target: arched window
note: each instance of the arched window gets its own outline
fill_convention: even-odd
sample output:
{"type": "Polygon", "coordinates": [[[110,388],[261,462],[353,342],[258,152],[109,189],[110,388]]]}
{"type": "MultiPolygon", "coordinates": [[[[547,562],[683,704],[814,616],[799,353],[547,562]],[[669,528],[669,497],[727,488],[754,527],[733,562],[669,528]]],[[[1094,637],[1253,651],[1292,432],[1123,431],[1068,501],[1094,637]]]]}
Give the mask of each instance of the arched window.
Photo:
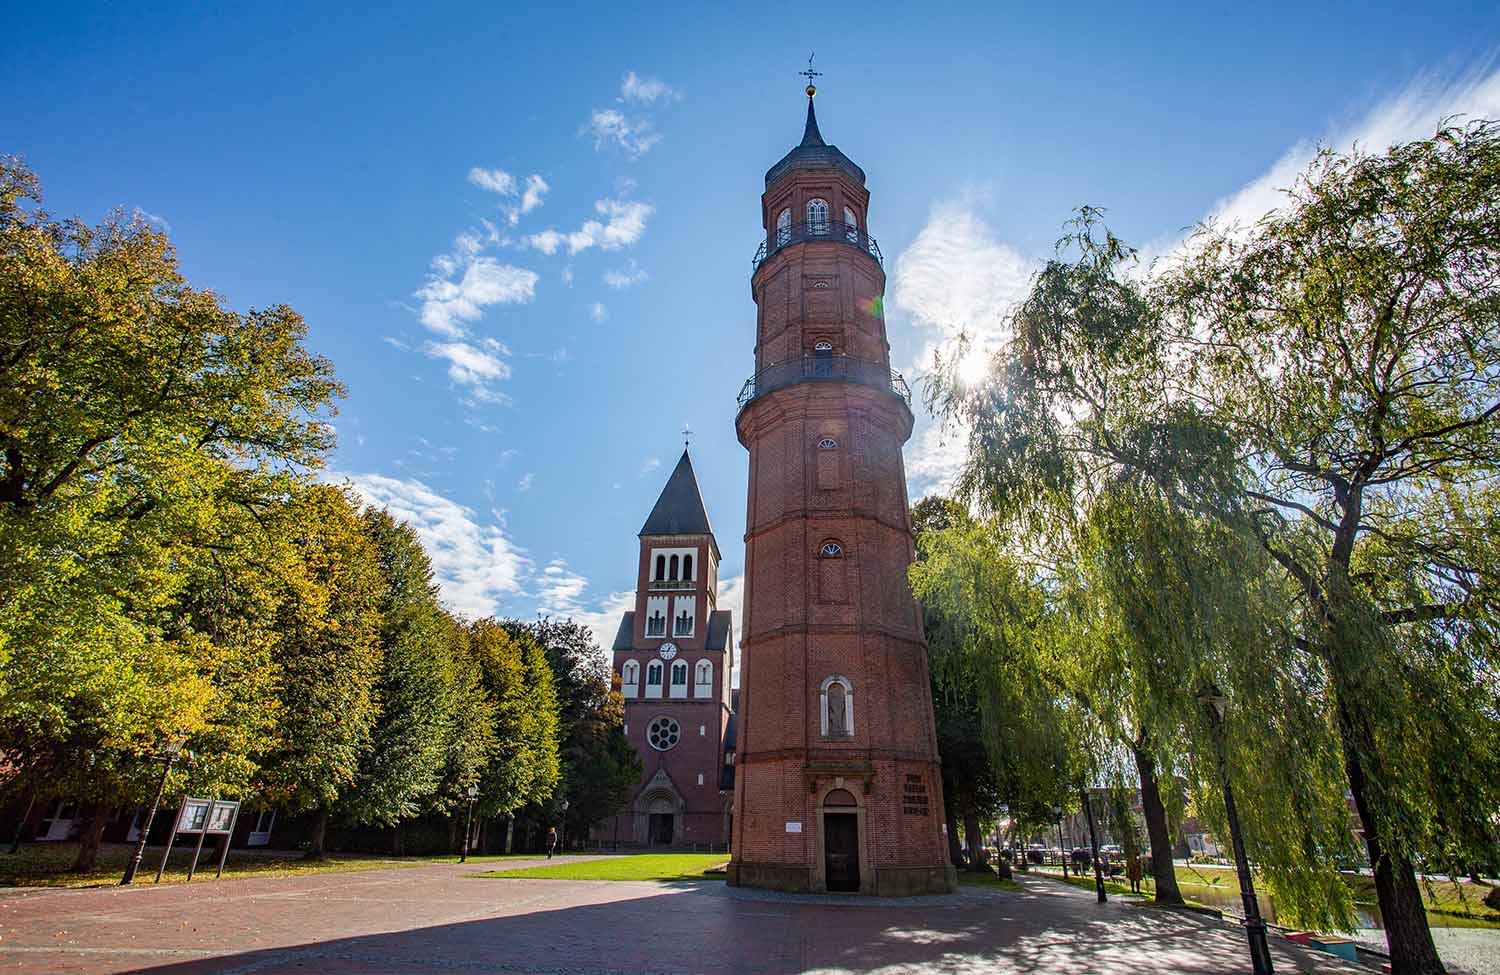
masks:
{"type": "Polygon", "coordinates": [[[674,635],[679,636],[691,636],[693,629],[693,620],[691,615],[684,609],[675,619],[674,630],[674,635]]]}
{"type": "Polygon", "coordinates": [[[854,730],[854,698],[851,681],[840,675],[832,675],[824,680],[820,688],[821,728],[824,737],[852,737],[854,730]]]}
{"type": "Polygon", "coordinates": [[[657,555],[655,562],[655,570],[654,579],[662,581],[665,577],[665,567],[666,563],[664,555],[657,555]]]}
{"type": "Polygon", "coordinates": [[[824,558],[841,558],[844,553],[842,546],[839,542],[830,540],[822,544],[819,555],[824,558]]]}
{"type": "Polygon", "coordinates": [[[678,579],[679,563],[679,557],[675,554],[670,557],[669,568],[669,579],[674,581],[678,579]]]}
{"type": "Polygon", "coordinates": [[[831,438],[824,438],[819,441],[817,446],[821,450],[834,450],[838,449],[838,442],[831,438]]]}
{"type": "Polygon", "coordinates": [[[777,247],[786,245],[791,239],[792,214],[789,207],[781,211],[776,220],[776,231],[775,242],[777,247]]]}
{"type": "Polygon", "coordinates": [[[666,617],[659,609],[653,612],[651,616],[647,618],[646,625],[646,636],[651,637],[665,635],[665,625],[666,617]]]}
{"type": "Polygon", "coordinates": [[[845,225],[844,230],[847,239],[851,242],[857,242],[859,237],[859,231],[857,218],[853,210],[849,207],[845,207],[843,212],[845,225]]]}
{"type": "Polygon", "coordinates": [[[713,665],[710,660],[702,659],[695,665],[695,685],[694,696],[702,698],[712,696],[713,675],[713,665]]]}
{"type": "Polygon", "coordinates": [[[636,697],[638,688],[640,668],[638,662],[634,660],[626,660],[621,668],[622,680],[622,695],[628,698],[636,697]]]}
{"type": "Polygon", "coordinates": [[[682,660],[675,660],[671,666],[671,685],[670,696],[674,698],[687,698],[688,686],[688,664],[682,660]]]}
{"type": "Polygon", "coordinates": [[[662,684],[663,676],[663,666],[661,662],[657,660],[653,660],[648,663],[646,670],[646,683],[648,688],[655,687],[659,689],[662,684]]]}
{"type": "Polygon", "coordinates": [[[683,557],[682,580],[691,580],[693,577],[693,555],[686,555],[683,557]]]}
{"type": "Polygon", "coordinates": [[[807,205],[807,218],[808,232],[815,235],[827,234],[829,230],[829,206],[826,200],[818,198],[809,201],[807,205]]]}

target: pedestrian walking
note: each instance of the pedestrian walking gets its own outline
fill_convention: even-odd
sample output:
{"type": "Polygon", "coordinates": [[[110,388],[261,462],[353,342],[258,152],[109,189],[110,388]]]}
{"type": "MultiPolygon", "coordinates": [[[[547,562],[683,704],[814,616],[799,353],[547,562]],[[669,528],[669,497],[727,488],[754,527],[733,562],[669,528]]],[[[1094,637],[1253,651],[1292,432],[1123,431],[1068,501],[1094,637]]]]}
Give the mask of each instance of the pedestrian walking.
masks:
{"type": "Polygon", "coordinates": [[[547,835],[547,859],[552,858],[558,839],[558,833],[556,827],[549,827],[547,835]]]}
{"type": "Polygon", "coordinates": [[[1142,867],[1140,857],[1136,854],[1130,854],[1127,863],[1127,873],[1132,893],[1141,894],[1142,867]]]}

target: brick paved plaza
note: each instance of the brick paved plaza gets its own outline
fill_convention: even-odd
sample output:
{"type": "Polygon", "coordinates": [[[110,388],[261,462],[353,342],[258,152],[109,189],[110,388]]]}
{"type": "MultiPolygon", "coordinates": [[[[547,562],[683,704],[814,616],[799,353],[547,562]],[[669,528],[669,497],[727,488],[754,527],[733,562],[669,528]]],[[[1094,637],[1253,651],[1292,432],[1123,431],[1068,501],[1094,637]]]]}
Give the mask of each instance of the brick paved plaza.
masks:
{"type": "MultiPolygon", "coordinates": [[[[264,878],[154,887],[0,892],[0,971],[36,973],[253,973],[538,972],[544,973],[1021,972],[1221,973],[1247,970],[1243,939],[1237,927],[1211,919],[1117,904],[1096,905],[1091,894],[1044,880],[1024,880],[1024,892],[975,890],[924,900],[819,899],[733,890],[720,883],[683,884],[473,879],[471,866],[446,864],[287,878],[264,878]]],[[[1275,939],[1277,971],[1351,972],[1360,970],[1275,939]]]]}

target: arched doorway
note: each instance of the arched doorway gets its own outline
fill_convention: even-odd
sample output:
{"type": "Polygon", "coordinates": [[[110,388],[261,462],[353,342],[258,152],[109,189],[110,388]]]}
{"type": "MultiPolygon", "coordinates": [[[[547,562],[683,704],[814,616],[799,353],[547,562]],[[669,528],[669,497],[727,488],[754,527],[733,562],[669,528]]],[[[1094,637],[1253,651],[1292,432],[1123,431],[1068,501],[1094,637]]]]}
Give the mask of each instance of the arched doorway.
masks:
{"type": "Polygon", "coordinates": [[[648,810],[648,844],[654,846],[669,846],[673,843],[675,822],[675,805],[668,796],[657,796],[651,800],[648,810]]]}
{"type": "Polygon", "coordinates": [[[860,888],[858,817],[856,811],[856,800],[850,792],[844,789],[835,789],[824,796],[823,831],[826,886],[828,891],[858,892],[860,888]]]}

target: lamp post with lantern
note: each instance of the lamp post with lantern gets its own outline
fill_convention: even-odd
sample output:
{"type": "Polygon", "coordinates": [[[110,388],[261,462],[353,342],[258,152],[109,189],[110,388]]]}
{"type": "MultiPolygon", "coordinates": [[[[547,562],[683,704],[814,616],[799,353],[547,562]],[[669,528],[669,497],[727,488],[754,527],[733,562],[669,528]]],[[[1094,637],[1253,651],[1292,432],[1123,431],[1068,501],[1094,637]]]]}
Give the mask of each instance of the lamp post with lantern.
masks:
{"type": "Polygon", "coordinates": [[[466,862],[471,840],[473,812],[480,791],[477,784],[472,784],[466,789],[467,808],[465,829],[460,859],[461,863],[466,862]]]}
{"type": "Polygon", "coordinates": [[[1065,878],[1069,877],[1068,856],[1063,844],[1062,819],[1062,807],[1059,805],[1053,805],[1052,810],[1057,827],[1059,842],[1059,852],[1062,863],[1062,870],[1065,878]]]}
{"type": "Polygon", "coordinates": [[[1265,922],[1261,916],[1250,870],[1242,839],[1221,736],[1228,701],[1216,686],[1210,683],[1198,692],[1197,699],[1208,720],[1224,801],[1227,824],[1229,829],[1245,916],[1242,922],[1246,930],[1254,975],[1272,975],[1274,968],[1267,941],[1265,922]]]}
{"type": "Polygon", "coordinates": [[[150,761],[163,762],[163,769],[156,792],[140,832],[134,852],[127,864],[120,885],[128,885],[132,884],[142,859],[152,825],[165,789],[171,769],[180,757],[189,765],[193,762],[193,751],[184,749],[185,739],[174,738],[167,741],[161,755],[151,756],[150,761]]]}
{"type": "Polygon", "coordinates": [[[559,834],[559,855],[565,850],[566,822],[566,814],[569,807],[569,801],[565,798],[560,802],[561,820],[559,834]]]}

